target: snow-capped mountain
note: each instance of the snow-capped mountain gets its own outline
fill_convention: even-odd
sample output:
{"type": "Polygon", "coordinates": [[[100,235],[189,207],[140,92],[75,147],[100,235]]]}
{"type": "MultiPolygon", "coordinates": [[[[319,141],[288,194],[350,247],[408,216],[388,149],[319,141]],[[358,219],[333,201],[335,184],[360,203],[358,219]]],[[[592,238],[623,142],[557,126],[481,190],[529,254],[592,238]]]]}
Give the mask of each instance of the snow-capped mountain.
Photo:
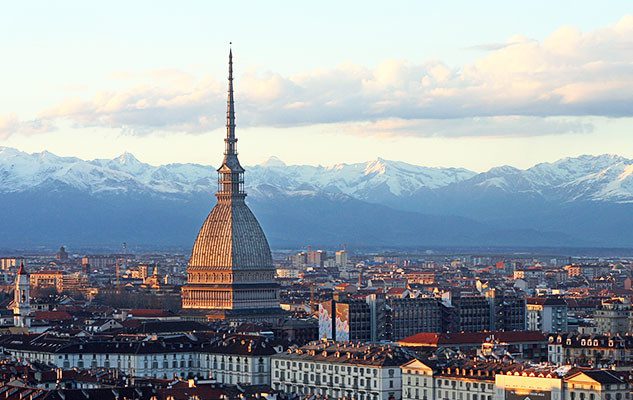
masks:
{"type": "Polygon", "coordinates": [[[492,187],[511,192],[542,196],[547,199],[567,202],[579,200],[618,202],[633,202],[633,161],[616,155],[608,155],[592,156],[585,155],[575,158],[567,158],[551,163],[542,163],[523,171],[509,166],[494,168],[473,178],[472,182],[480,187],[492,187]]]}
{"type": "Polygon", "coordinates": [[[107,192],[150,191],[158,193],[189,193],[195,191],[208,191],[215,179],[215,171],[208,167],[192,164],[173,164],[155,167],[138,161],[132,154],[126,153],[112,160],[99,160],[88,161],[73,157],[60,157],[46,151],[40,153],[28,154],[8,147],[0,147],[0,192],[21,192],[44,185],[52,187],[56,184],[62,184],[77,189],[93,193],[107,192]]]}
{"type": "MultiPolygon", "coordinates": [[[[362,163],[327,166],[287,165],[274,156],[263,164],[247,167],[246,183],[251,196],[269,194],[267,188],[273,187],[286,193],[305,194],[318,192],[339,193],[361,200],[382,204],[385,198],[398,199],[414,196],[421,191],[438,191],[443,188],[465,191],[496,191],[542,197],[547,200],[567,202],[581,200],[616,202],[633,202],[633,160],[613,155],[569,157],[552,163],[542,163],[524,171],[508,166],[497,167],[480,174],[461,168],[433,168],[380,159],[362,163]]],[[[21,192],[43,185],[64,184],[76,189],[96,193],[104,192],[147,191],[158,194],[182,194],[214,191],[216,175],[215,167],[196,164],[172,164],[154,166],[141,162],[128,152],[114,159],[83,160],[73,157],[60,157],[48,152],[29,154],[8,147],[0,147],[0,192],[21,192]]]]}
{"type": "MultiPolygon", "coordinates": [[[[195,164],[172,164],[153,166],[141,162],[128,152],[112,160],[100,159],[88,161],[72,157],[60,157],[48,152],[29,154],[10,148],[0,148],[0,191],[22,191],[47,183],[56,182],[66,184],[76,189],[87,190],[93,193],[135,190],[146,190],[158,193],[187,193],[212,191],[215,186],[216,173],[214,167],[195,164]]],[[[273,185],[294,192],[323,190],[342,193],[361,199],[371,198],[373,191],[381,188],[396,196],[411,194],[421,188],[437,188],[472,177],[474,172],[457,168],[431,168],[378,159],[367,163],[351,164],[339,164],[329,167],[300,165],[288,166],[275,157],[271,157],[266,163],[247,168],[247,185],[256,195],[259,185],[273,185]]]]}
{"type": "Polygon", "coordinates": [[[371,162],[351,164],[338,164],[326,167],[320,166],[287,166],[275,156],[263,164],[247,168],[247,185],[255,189],[263,184],[276,186],[294,191],[303,190],[323,191],[333,193],[342,193],[358,199],[375,202],[385,195],[396,196],[409,196],[421,189],[434,189],[452,184],[473,177],[476,173],[462,168],[433,168],[408,164],[403,162],[383,160],[379,158],[371,162]]]}
{"type": "MultiPolygon", "coordinates": [[[[344,243],[362,245],[519,245],[532,246],[563,245],[630,246],[633,242],[633,160],[613,155],[569,157],[552,163],[543,163],[524,170],[504,165],[479,174],[460,168],[433,168],[380,159],[362,163],[327,166],[287,165],[275,157],[259,165],[246,166],[247,199],[260,219],[272,243],[278,246],[307,243],[344,243]]],[[[114,159],[83,160],[75,157],[60,157],[48,152],[29,154],[8,147],[0,147],[0,219],[5,230],[0,230],[0,244],[53,241],[99,243],[109,240],[150,243],[190,244],[197,228],[211,208],[216,187],[216,167],[194,164],[148,165],[127,152],[114,159]]]]}

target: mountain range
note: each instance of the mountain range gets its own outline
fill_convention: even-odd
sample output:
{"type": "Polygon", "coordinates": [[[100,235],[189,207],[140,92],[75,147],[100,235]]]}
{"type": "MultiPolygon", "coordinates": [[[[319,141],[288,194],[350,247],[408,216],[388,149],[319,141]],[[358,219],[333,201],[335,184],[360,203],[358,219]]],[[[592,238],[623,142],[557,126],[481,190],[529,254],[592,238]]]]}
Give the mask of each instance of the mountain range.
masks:
{"type": "MultiPolygon", "coordinates": [[[[273,248],[290,248],[308,245],[336,246],[429,248],[434,246],[603,247],[633,247],[633,160],[614,155],[585,155],[523,169],[503,166],[480,173],[461,168],[433,168],[380,159],[362,163],[327,166],[287,165],[275,157],[262,164],[246,167],[247,200],[262,224],[273,248]]],[[[141,162],[128,152],[114,159],[83,160],[73,157],[60,157],[48,152],[28,154],[12,148],[0,147],[0,248],[63,244],[78,246],[98,246],[125,242],[142,245],[191,247],[197,231],[215,201],[216,172],[214,167],[196,164],[172,164],[154,166],[141,162]]]]}

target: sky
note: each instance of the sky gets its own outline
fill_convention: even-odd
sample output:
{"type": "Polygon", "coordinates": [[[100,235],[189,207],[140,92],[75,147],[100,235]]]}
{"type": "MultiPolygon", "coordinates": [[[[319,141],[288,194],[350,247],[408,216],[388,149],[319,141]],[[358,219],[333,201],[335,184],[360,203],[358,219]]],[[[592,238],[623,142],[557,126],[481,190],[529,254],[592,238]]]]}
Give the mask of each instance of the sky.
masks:
{"type": "Polygon", "coordinates": [[[231,41],[234,55],[238,147],[243,165],[257,164],[274,155],[289,164],[326,165],[368,161],[379,157],[430,166],[457,166],[479,171],[506,164],[522,168],[580,154],[616,153],[633,159],[633,8],[630,1],[462,1],[440,2],[402,1],[330,1],[308,2],[286,1],[114,1],[41,1],[7,2],[0,13],[0,145],[31,152],[47,150],[60,155],[86,158],[113,158],[126,151],[151,164],[190,162],[217,165],[222,160],[228,49],[231,41]]]}

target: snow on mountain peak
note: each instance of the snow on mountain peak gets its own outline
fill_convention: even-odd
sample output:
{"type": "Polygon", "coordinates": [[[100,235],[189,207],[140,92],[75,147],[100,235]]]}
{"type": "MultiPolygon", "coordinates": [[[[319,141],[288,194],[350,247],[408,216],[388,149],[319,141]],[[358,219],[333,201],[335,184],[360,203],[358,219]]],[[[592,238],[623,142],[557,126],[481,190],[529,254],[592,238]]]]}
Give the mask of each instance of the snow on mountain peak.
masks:
{"type": "Polygon", "coordinates": [[[17,155],[21,153],[20,151],[14,148],[4,146],[0,146],[0,157],[6,157],[13,156],[17,155]]]}
{"type": "Polygon", "coordinates": [[[142,163],[131,153],[126,151],[124,153],[112,160],[117,162],[121,164],[138,164],[142,163]]]}
{"type": "MultiPolygon", "coordinates": [[[[247,188],[255,197],[264,191],[257,188],[267,185],[285,193],[313,192],[336,193],[374,202],[413,195],[420,190],[437,190],[452,185],[495,187],[508,192],[527,193],[568,201],[579,200],[633,202],[633,161],[616,155],[600,155],[561,159],[552,163],[542,163],[525,170],[507,166],[497,167],[480,174],[461,168],[432,168],[379,158],[369,162],[350,164],[341,163],[331,166],[287,165],[277,157],[272,157],[262,164],[247,168],[246,182],[247,188]]],[[[193,164],[173,164],[154,166],[142,162],[127,152],[116,158],[87,161],[72,157],[60,157],[48,152],[30,154],[6,147],[0,147],[0,192],[23,191],[53,182],[92,192],[143,191],[167,194],[210,192],[214,190],[216,171],[208,166],[193,164]]]]}
{"type": "Polygon", "coordinates": [[[46,159],[48,160],[52,159],[56,159],[61,158],[56,155],[46,150],[43,151],[39,153],[36,153],[37,157],[42,160],[46,159]]]}
{"type": "Polygon", "coordinates": [[[270,156],[264,163],[260,164],[261,166],[266,167],[285,167],[286,165],[282,160],[275,156],[270,156]]]}
{"type": "Polygon", "coordinates": [[[387,169],[387,161],[380,158],[378,158],[375,160],[367,163],[367,164],[364,170],[364,175],[379,174],[385,174],[387,169]]]}

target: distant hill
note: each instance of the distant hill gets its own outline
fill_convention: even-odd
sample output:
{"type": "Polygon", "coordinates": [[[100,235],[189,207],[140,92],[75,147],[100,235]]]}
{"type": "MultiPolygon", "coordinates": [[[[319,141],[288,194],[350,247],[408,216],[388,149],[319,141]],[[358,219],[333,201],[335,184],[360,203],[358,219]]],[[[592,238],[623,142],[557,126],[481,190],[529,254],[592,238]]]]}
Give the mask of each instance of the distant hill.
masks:
{"type": "MultiPolygon", "coordinates": [[[[553,163],[544,163],[525,170],[502,166],[480,174],[461,168],[432,168],[379,159],[367,163],[343,164],[328,167],[290,166],[273,157],[262,165],[247,167],[246,179],[249,203],[262,224],[273,247],[281,248],[308,245],[336,245],[424,247],[429,246],[567,246],[633,247],[633,161],[614,155],[570,157],[553,163]]],[[[190,246],[201,224],[215,202],[216,174],[214,167],[192,164],[147,165],[128,153],[112,160],[85,160],[69,157],[60,157],[48,152],[30,154],[0,146],[0,248],[23,247],[64,243],[80,246],[119,244],[124,241],[143,245],[190,246]]]]}

